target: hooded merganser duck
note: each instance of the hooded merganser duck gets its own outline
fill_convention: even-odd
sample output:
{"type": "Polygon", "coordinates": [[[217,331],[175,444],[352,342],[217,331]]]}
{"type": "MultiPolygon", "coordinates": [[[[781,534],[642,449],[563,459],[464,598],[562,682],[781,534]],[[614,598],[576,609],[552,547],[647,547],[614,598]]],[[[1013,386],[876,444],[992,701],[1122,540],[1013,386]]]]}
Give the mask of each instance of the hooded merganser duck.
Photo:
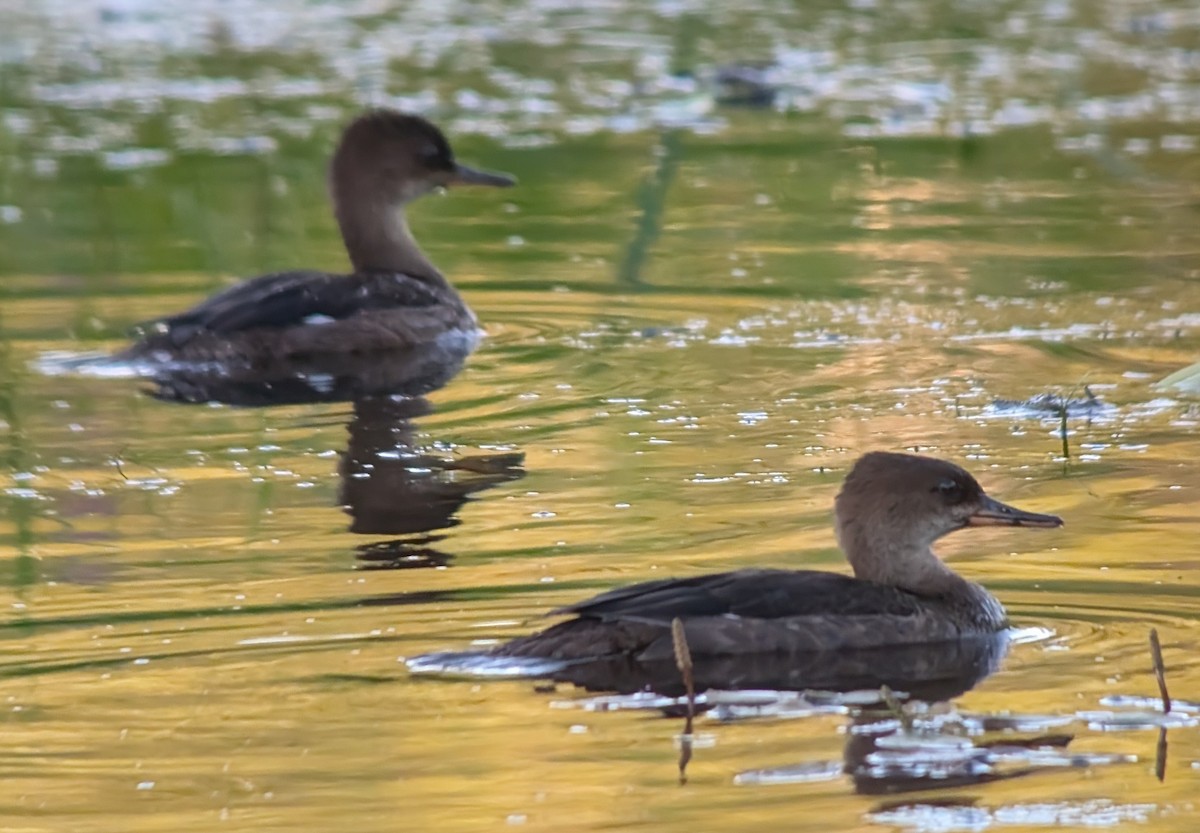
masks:
{"type": "Polygon", "coordinates": [[[353,269],[349,275],[304,270],[264,275],[233,286],[185,312],[145,326],[143,339],[123,354],[122,358],[163,362],[251,362],[302,355],[362,353],[420,347],[454,331],[474,338],[477,327],[475,316],[439,270],[425,256],[410,233],[403,210],[407,203],[433,190],[459,184],[511,187],[516,180],[505,174],[477,170],[457,162],[443,132],[422,117],[379,108],[356,118],[344,131],[330,166],[329,184],[334,210],[353,269]]]}
{"type": "Polygon", "coordinates": [[[990,498],[967,471],[945,460],[899,453],[871,452],[856,461],[834,503],[837,540],[854,570],[854,577],[813,570],[745,569],[690,578],[652,581],[614,590],[553,612],[576,617],[542,631],[496,647],[497,655],[572,660],[625,656],[649,663],[673,656],[672,620],[681,619],[692,656],[762,653],[795,653],[950,641],[996,633],[1008,626],[1004,608],[986,589],[957,575],[932,552],[931,544],[946,534],[969,526],[1061,527],[1060,517],[1020,510],[990,498]]]}

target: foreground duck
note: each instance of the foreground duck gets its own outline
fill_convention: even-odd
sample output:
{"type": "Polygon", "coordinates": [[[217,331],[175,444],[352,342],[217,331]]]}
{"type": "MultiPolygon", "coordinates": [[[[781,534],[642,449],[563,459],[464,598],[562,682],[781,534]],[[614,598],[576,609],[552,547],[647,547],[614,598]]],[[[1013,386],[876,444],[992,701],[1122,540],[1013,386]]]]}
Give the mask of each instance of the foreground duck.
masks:
{"type": "Polygon", "coordinates": [[[989,497],[967,471],[948,461],[906,454],[873,452],[857,460],[835,501],[836,536],[855,573],[853,577],[828,572],[754,569],[648,582],[614,590],[556,611],[576,618],[497,647],[497,655],[572,660],[624,656],[647,662],[672,657],[671,623],[681,619],[691,654],[698,657],[754,653],[790,653],[942,642],[995,633],[1008,625],[1004,608],[986,589],[953,573],[930,549],[934,541],[953,531],[972,526],[1021,526],[1051,528],[1063,525],[1060,517],[1019,510],[989,497]]]}
{"type": "Polygon", "coordinates": [[[147,325],[143,339],[123,354],[123,358],[170,362],[223,362],[239,359],[250,363],[309,355],[390,351],[420,347],[453,333],[474,338],[477,319],[445,277],[422,252],[408,229],[404,205],[434,189],[463,184],[506,187],[516,183],[509,175],[477,170],[457,162],[443,133],[423,118],[390,110],[375,110],[358,117],[345,130],[330,165],[329,186],[335,213],[353,269],[349,275],[315,271],[292,271],[260,276],[232,287],[182,313],[147,325]]]}

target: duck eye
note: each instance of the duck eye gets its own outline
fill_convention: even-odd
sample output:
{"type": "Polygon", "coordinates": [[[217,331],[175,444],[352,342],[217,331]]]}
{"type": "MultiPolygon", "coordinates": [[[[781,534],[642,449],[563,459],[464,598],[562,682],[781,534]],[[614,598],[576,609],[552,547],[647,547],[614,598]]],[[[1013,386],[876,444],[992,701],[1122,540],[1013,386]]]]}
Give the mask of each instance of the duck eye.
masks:
{"type": "Polygon", "coordinates": [[[963,493],[963,487],[955,480],[948,478],[941,481],[934,487],[933,491],[939,493],[949,502],[956,502],[962,499],[963,493]]]}
{"type": "Polygon", "coordinates": [[[420,156],[422,162],[429,167],[441,167],[443,161],[440,149],[435,144],[431,143],[426,145],[421,149],[420,156]]]}

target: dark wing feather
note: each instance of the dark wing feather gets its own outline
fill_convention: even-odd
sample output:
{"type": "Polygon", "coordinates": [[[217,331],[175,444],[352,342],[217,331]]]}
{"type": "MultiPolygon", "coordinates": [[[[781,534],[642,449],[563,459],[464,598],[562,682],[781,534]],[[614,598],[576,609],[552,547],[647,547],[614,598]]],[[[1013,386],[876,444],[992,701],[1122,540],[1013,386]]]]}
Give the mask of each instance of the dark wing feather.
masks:
{"type": "Polygon", "coordinates": [[[652,581],[617,589],[564,608],[556,612],[609,621],[621,620],[668,623],[674,618],[732,615],[744,618],[774,619],[786,617],[828,615],[916,615],[923,609],[920,598],[903,590],[824,571],[796,571],[748,569],[689,578],[652,581]]]}
{"type": "Polygon", "coordinates": [[[335,319],[344,319],[362,311],[402,307],[425,307],[437,303],[438,297],[425,283],[406,275],[393,273],[371,273],[346,276],[312,271],[297,271],[260,276],[227,289],[183,313],[157,322],[158,328],[164,328],[174,345],[180,346],[202,331],[225,334],[260,328],[282,328],[301,325],[311,316],[320,315],[335,319]]]}

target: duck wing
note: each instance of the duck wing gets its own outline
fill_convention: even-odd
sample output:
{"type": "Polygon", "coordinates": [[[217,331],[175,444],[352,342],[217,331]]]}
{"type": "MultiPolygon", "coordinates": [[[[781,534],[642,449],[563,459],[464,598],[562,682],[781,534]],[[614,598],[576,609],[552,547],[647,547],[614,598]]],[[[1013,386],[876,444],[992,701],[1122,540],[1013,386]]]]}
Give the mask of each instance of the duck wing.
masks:
{"type": "Polygon", "coordinates": [[[840,617],[882,615],[915,616],[923,612],[922,598],[904,590],[825,571],[794,571],[763,569],[745,569],[688,578],[651,581],[613,590],[553,612],[606,621],[634,621],[667,625],[675,618],[732,616],[744,619],[777,619],[809,616],[836,615],[840,617]]]}
{"type": "Polygon", "coordinates": [[[345,319],[362,311],[402,307],[429,307],[440,301],[433,289],[420,280],[401,273],[369,273],[346,276],[314,271],[292,271],[265,275],[243,282],[213,296],[181,314],[154,322],[149,329],[165,330],[165,334],[175,346],[181,346],[201,332],[226,334],[259,328],[283,328],[302,325],[317,317],[333,320],[345,319]]]}

